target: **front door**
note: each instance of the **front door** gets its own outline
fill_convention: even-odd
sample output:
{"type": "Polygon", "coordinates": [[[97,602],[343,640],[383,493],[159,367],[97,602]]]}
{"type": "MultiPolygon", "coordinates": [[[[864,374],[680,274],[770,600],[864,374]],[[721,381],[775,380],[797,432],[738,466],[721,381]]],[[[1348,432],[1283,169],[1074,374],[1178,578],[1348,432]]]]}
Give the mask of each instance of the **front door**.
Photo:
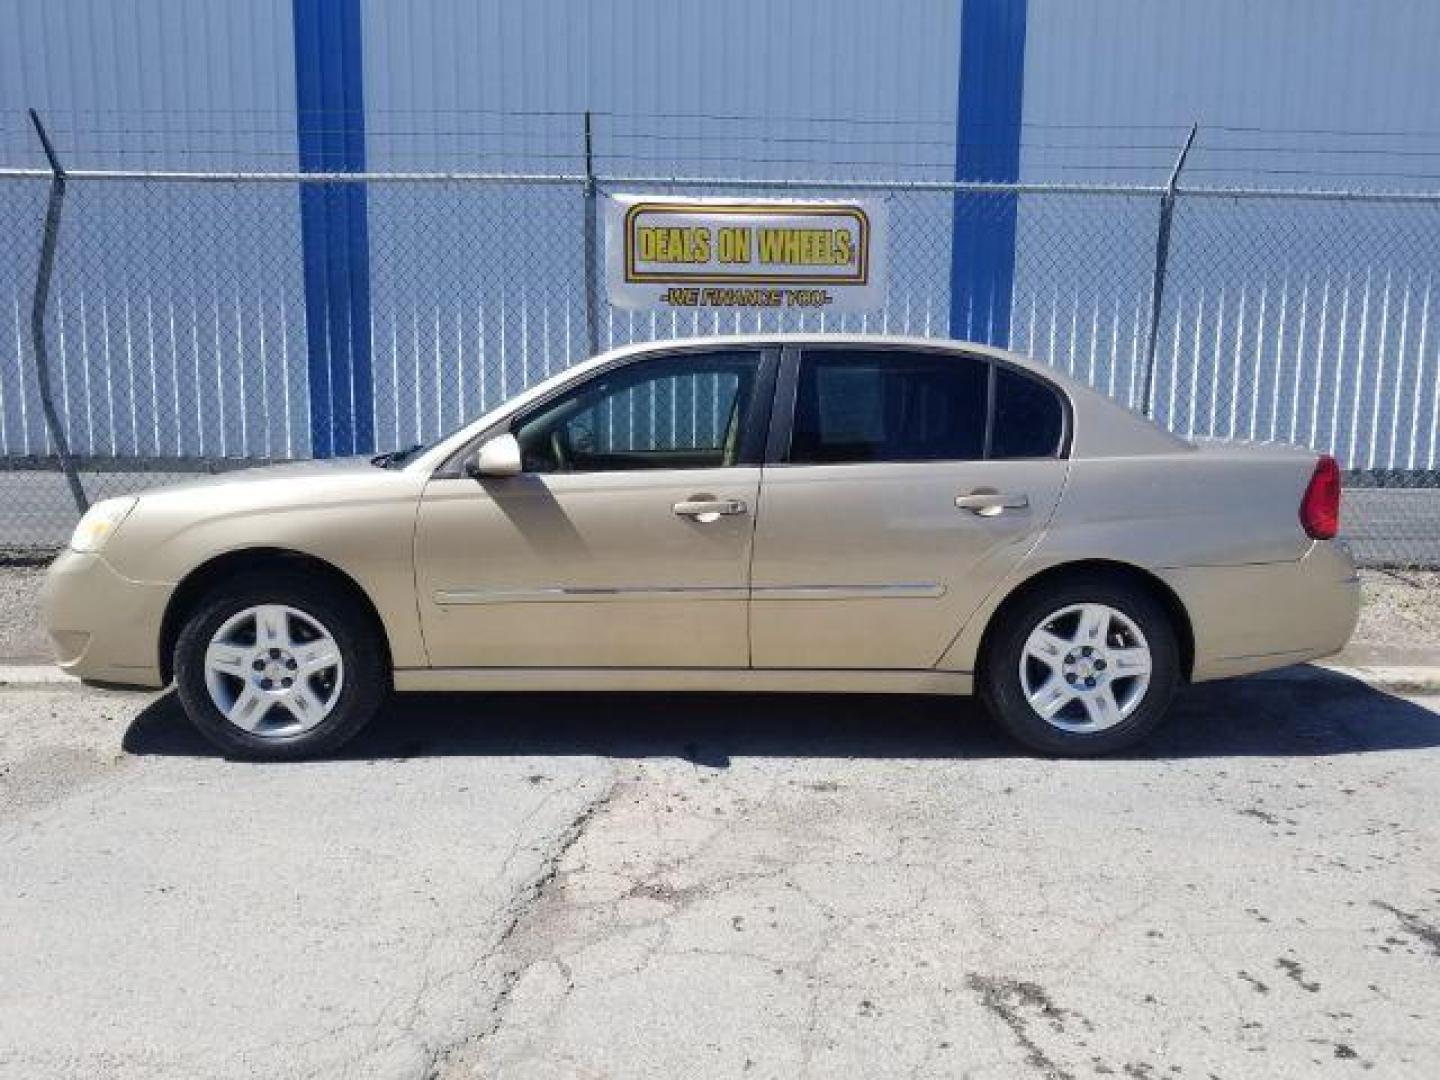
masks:
{"type": "Polygon", "coordinates": [[[516,416],[509,427],[521,445],[523,473],[504,479],[436,478],[426,487],[419,511],[415,551],[417,588],[427,648],[435,667],[748,667],[747,588],[772,361],[755,349],[711,350],[650,356],[606,370],[516,416]]]}
{"type": "Polygon", "coordinates": [[[922,669],[934,667],[973,610],[1036,542],[1059,498],[1068,465],[1062,457],[1066,410],[1054,387],[997,361],[915,349],[806,348],[784,385],[795,385],[792,433],[778,461],[765,467],[752,573],[752,655],[755,668],[922,669]]]}

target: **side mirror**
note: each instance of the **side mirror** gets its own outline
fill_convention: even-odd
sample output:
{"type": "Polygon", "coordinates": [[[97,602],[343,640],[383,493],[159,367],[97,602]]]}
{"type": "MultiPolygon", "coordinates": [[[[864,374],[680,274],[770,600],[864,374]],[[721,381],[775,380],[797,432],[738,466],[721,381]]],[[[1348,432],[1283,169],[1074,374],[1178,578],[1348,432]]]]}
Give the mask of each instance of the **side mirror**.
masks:
{"type": "Polygon", "coordinates": [[[507,433],[495,437],[482,444],[475,456],[466,462],[466,474],[474,478],[499,478],[515,476],[522,472],[522,463],[520,447],[514,435],[507,433]]]}

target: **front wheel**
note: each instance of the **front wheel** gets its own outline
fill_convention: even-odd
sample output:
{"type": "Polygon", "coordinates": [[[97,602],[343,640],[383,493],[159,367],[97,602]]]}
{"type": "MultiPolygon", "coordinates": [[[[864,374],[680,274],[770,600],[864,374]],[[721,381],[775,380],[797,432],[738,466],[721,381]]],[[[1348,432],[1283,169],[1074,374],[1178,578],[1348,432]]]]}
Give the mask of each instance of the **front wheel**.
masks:
{"type": "Polygon", "coordinates": [[[1148,592],[1125,581],[1074,581],[1030,594],[1003,613],[984,656],[981,691],[993,714],[1010,735],[1034,750],[1062,756],[1087,756],[1116,751],[1138,742],[1161,721],[1180,677],[1176,636],[1167,612],[1148,592]]]}
{"type": "Polygon", "coordinates": [[[384,653],[365,611],[351,598],[304,577],[288,573],[246,577],[216,589],[199,603],[182,628],[175,649],[176,684],[185,711],[201,733],[227,754],[242,758],[281,760],[314,756],[336,750],[370,721],[388,694],[389,682],[384,653]]]}

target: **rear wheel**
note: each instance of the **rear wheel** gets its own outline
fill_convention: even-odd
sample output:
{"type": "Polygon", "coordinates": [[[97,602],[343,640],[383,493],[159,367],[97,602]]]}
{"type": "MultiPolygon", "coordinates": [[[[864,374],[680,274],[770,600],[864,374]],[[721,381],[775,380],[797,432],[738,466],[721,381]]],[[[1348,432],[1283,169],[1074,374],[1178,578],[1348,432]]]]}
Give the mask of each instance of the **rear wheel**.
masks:
{"type": "Polygon", "coordinates": [[[202,733],[228,755],[258,759],[295,759],[331,752],[350,739],[372,718],[390,690],[385,656],[368,614],[349,596],[292,573],[252,575],[217,588],[196,606],[178,636],[174,657],[178,692],[188,716],[202,733]]]}
{"type": "Polygon", "coordinates": [[[1087,756],[1115,751],[1137,743],[1162,720],[1180,676],[1176,637],[1166,610],[1144,589],[1122,580],[1075,580],[1029,594],[1004,612],[984,656],[981,691],[992,712],[1008,733],[1034,750],[1062,756],[1087,756]]]}

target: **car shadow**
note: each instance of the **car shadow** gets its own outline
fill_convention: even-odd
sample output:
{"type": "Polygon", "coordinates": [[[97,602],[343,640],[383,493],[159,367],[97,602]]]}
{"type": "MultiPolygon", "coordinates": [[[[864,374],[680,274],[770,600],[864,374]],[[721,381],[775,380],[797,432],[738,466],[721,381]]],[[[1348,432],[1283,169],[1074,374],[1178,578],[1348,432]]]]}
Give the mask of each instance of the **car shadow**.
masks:
{"type": "MultiPolygon", "coordinates": [[[[1025,754],[998,731],[974,700],[939,697],[820,694],[538,693],[398,695],[367,730],[334,756],[336,760],[391,760],[430,756],[596,756],[614,758],[673,758],[722,769],[737,757],[972,759],[1013,757],[1025,754]]],[[[1440,714],[1346,676],[1311,666],[1281,673],[1188,687],[1178,695],[1169,718],[1148,741],[1120,757],[1143,760],[1241,756],[1324,756],[1440,746],[1440,714]]],[[[174,694],[167,692],[137,715],[124,735],[123,748],[133,755],[218,756],[218,752],[189,725],[174,694]]]]}

